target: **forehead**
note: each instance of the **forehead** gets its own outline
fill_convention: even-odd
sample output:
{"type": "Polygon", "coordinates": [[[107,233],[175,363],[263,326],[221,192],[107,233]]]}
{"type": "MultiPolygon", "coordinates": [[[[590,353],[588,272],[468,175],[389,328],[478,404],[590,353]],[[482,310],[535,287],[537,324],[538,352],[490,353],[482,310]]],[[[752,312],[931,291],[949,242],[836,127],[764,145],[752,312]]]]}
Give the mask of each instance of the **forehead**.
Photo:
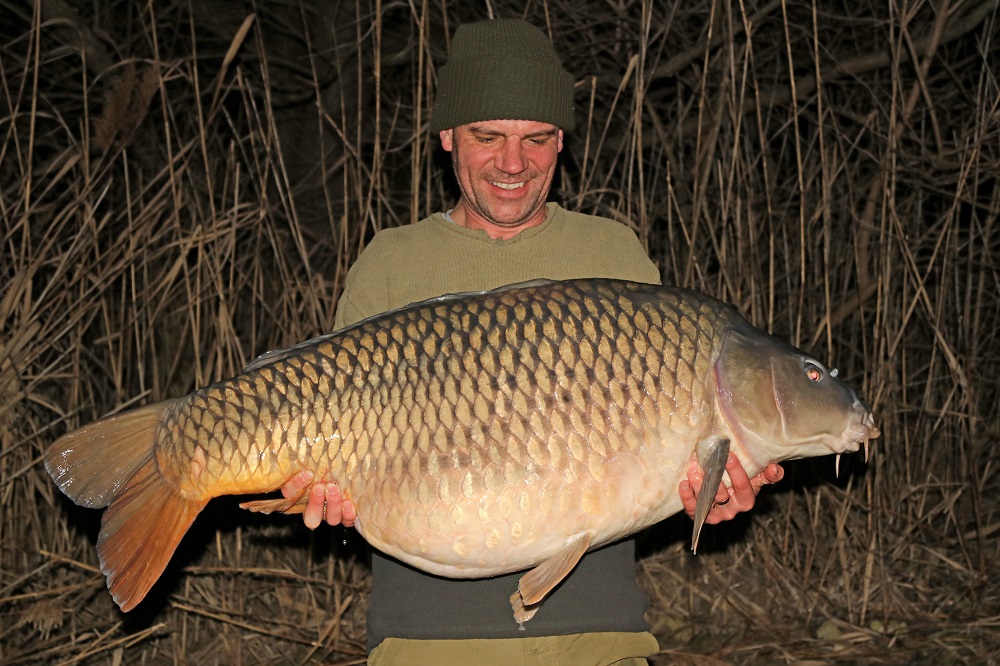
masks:
{"type": "Polygon", "coordinates": [[[478,133],[508,136],[512,135],[523,136],[542,134],[554,134],[559,131],[558,127],[549,123],[523,120],[490,120],[488,121],[481,121],[457,127],[456,131],[460,133],[478,133]]]}

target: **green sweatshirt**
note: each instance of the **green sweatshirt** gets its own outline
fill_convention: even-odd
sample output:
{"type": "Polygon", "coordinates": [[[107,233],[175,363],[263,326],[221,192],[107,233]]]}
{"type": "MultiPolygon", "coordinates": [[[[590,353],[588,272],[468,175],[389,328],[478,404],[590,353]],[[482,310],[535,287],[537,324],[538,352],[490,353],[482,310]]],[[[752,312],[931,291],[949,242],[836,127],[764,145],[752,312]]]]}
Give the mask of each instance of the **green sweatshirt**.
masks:
{"type": "MultiPolygon", "coordinates": [[[[440,212],[409,226],[384,230],[375,236],[350,270],[337,313],[338,329],[375,314],[448,293],[478,291],[538,278],[565,279],[597,276],[658,284],[660,275],[629,228],[611,220],[569,212],[550,202],[545,222],[505,241],[490,239],[485,232],[460,227],[440,212]]],[[[610,631],[643,632],[649,628],[643,617],[647,599],[636,584],[634,541],[630,539],[589,553],[549,597],[522,632],[513,618],[509,602],[521,573],[480,580],[450,580],[429,575],[373,551],[373,585],[368,614],[368,645],[370,650],[387,637],[419,639],[518,638],[610,631]]]]}
{"type": "Polygon", "coordinates": [[[547,207],[547,218],[542,224],[523,231],[509,241],[493,240],[483,231],[468,229],[452,222],[440,212],[411,225],[384,230],[376,235],[351,268],[337,309],[336,326],[340,328],[376,314],[448,293],[485,290],[538,278],[563,279],[603,277],[654,283],[660,282],[658,270],[646,255],[633,232],[626,226],[607,219],[569,212],[551,202],[547,207]]]}

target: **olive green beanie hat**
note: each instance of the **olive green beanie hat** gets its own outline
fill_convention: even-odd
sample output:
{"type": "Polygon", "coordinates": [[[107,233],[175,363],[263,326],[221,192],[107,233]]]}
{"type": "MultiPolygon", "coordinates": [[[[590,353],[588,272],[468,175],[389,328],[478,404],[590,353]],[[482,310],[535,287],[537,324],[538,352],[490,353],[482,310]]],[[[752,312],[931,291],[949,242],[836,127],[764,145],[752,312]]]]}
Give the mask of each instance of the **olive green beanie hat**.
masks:
{"type": "Polygon", "coordinates": [[[575,118],[573,102],[574,77],[563,68],[552,44],[542,31],[522,19],[496,19],[461,25],[455,33],[448,62],[439,69],[437,91],[429,130],[436,132],[475,122],[490,120],[527,120],[549,123],[567,131],[575,128],[575,118]]]}

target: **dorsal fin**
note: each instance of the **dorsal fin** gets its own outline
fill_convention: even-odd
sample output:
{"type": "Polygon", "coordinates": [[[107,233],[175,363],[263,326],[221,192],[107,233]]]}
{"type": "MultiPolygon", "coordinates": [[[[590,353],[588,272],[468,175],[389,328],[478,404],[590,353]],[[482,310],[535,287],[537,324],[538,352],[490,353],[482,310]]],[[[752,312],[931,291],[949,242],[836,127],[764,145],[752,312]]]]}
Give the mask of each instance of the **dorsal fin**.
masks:
{"type": "Polygon", "coordinates": [[[488,290],[451,293],[416,302],[363,319],[356,323],[333,332],[319,336],[291,346],[287,348],[268,351],[253,359],[245,368],[243,372],[250,372],[275,362],[289,358],[298,354],[307,349],[342,335],[347,332],[375,320],[409,310],[458,300],[473,297],[519,289],[546,286],[557,281],[549,279],[535,279],[531,280],[515,283],[488,290]]]}

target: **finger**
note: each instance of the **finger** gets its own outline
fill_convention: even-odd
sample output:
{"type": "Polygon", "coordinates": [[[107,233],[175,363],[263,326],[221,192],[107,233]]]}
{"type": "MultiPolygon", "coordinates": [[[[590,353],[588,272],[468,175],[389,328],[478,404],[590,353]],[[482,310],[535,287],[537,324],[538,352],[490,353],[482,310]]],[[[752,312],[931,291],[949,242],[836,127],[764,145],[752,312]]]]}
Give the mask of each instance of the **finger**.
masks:
{"type": "Polygon", "coordinates": [[[311,530],[315,530],[322,522],[324,512],[325,494],[325,490],[323,484],[315,484],[310,490],[308,494],[308,501],[303,513],[303,521],[306,527],[311,530]]]}
{"type": "Polygon", "coordinates": [[[340,525],[342,521],[342,498],[338,486],[334,483],[329,483],[324,486],[326,503],[325,519],[328,524],[333,525],[340,525]]]}
{"type": "Polygon", "coordinates": [[[686,471],[687,475],[687,479],[695,496],[696,496],[700,493],[703,482],[703,473],[699,464],[696,459],[690,460],[686,471]]]}
{"type": "MultiPolygon", "coordinates": [[[[729,453],[726,463],[726,470],[730,477],[731,482],[735,489],[736,485],[744,480],[749,484],[746,474],[738,458],[733,453],[729,453]]],[[[734,496],[730,488],[726,486],[724,482],[721,482],[719,487],[716,491],[715,501],[717,505],[723,505],[729,502],[734,496]]]]}
{"type": "Polygon", "coordinates": [[[343,515],[342,524],[346,527],[353,527],[357,519],[357,512],[356,507],[353,501],[345,498],[342,504],[342,517],[343,515]]]}
{"type": "Polygon", "coordinates": [[[687,479],[681,481],[679,488],[679,492],[685,512],[689,517],[693,519],[695,514],[697,503],[697,496],[700,491],[703,480],[703,476],[701,468],[696,459],[693,459],[689,461],[686,471],[687,479]]]}
{"type": "Polygon", "coordinates": [[[282,495],[287,498],[297,495],[313,481],[314,477],[314,473],[310,470],[305,470],[295,475],[286,481],[281,487],[282,495]]]}
{"type": "Polygon", "coordinates": [[[761,487],[768,484],[776,483],[782,479],[784,475],[784,471],[782,467],[775,463],[770,463],[765,469],[751,480],[751,484],[755,494],[759,493],[761,487]]]}
{"type": "Polygon", "coordinates": [[[732,483],[731,495],[733,499],[733,506],[728,508],[734,511],[733,515],[741,511],[746,511],[753,507],[756,494],[749,478],[742,464],[736,456],[731,454],[727,462],[726,468],[732,483]]]}
{"type": "Polygon", "coordinates": [[[690,481],[686,479],[681,481],[679,488],[679,493],[685,513],[693,520],[696,509],[697,499],[694,490],[690,481]]]}
{"type": "Polygon", "coordinates": [[[705,519],[705,524],[717,524],[731,519],[737,515],[741,510],[738,504],[730,497],[723,503],[715,503],[705,519]]]}
{"type": "Polygon", "coordinates": [[[728,474],[729,474],[732,485],[737,488],[744,488],[750,486],[750,480],[746,471],[738,457],[731,453],[727,459],[726,468],[728,474]]]}

